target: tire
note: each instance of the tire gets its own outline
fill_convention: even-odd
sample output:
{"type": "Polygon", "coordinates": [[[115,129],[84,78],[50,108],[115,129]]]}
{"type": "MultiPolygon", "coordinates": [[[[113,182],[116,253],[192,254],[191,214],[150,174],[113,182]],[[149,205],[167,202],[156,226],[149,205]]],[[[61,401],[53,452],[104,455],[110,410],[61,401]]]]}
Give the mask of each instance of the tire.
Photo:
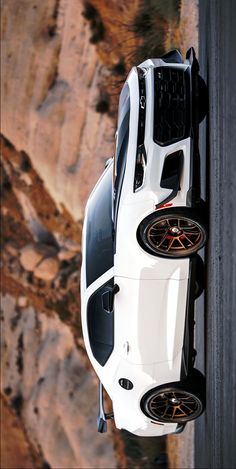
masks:
{"type": "Polygon", "coordinates": [[[202,259],[198,254],[196,257],[196,265],[195,270],[196,268],[195,275],[195,285],[194,298],[197,299],[202,293],[205,287],[205,268],[204,263],[202,259]]]}
{"type": "Polygon", "coordinates": [[[208,93],[207,86],[203,78],[199,75],[197,76],[198,80],[197,82],[198,86],[198,122],[201,123],[205,117],[208,111],[208,93]]]}
{"type": "Polygon", "coordinates": [[[192,376],[181,382],[174,382],[151,389],[142,397],[141,404],[141,408],[145,415],[154,420],[166,423],[173,423],[182,424],[195,419],[201,415],[205,408],[205,379],[201,373],[197,370],[192,370],[192,376]]]}
{"type": "Polygon", "coordinates": [[[195,209],[183,207],[163,210],[153,213],[144,219],[140,224],[137,231],[137,238],[139,243],[144,250],[156,256],[172,258],[181,258],[188,257],[194,254],[205,245],[207,238],[207,232],[205,218],[203,209],[195,209]]]}

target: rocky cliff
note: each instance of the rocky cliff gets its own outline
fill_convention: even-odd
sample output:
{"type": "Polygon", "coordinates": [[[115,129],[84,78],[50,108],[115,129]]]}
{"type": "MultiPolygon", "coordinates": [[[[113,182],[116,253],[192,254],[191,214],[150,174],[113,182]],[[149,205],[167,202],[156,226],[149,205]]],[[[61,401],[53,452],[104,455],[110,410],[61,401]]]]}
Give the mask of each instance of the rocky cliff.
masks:
{"type": "Polygon", "coordinates": [[[98,98],[98,84],[102,71],[102,64],[97,55],[96,46],[88,42],[91,36],[89,25],[82,15],[83,6],[80,1],[55,0],[37,1],[21,0],[17,1],[3,2],[3,89],[3,100],[4,112],[2,131],[15,147],[29,154],[36,169],[44,180],[55,200],[64,204],[77,219],[82,219],[83,207],[89,191],[104,163],[104,158],[111,154],[111,143],[114,131],[113,126],[107,114],[96,113],[95,108],[98,98]]]}

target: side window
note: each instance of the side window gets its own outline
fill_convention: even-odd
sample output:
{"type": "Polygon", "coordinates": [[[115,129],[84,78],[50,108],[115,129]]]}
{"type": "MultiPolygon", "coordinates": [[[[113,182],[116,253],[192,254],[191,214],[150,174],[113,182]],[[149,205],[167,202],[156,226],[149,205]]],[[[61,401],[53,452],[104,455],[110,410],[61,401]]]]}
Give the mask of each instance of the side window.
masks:
{"type": "Polygon", "coordinates": [[[111,279],[105,284],[92,294],[88,302],[87,309],[87,319],[89,339],[92,352],[95,358],[101,366],[104,366],[112,352],[114,345],[114,312],[112,311],[108,312],[106,308],[106,300],[105,296],[110,293],[114,286],[114,279],[111,279]]]}
{"type": "Polygon", "coordinates": [[[107,170],[95,189],[93,194],[89,202],[87,219],[86,236],[86,279],[87,287],[102,275],[108,270],[113,267],[114,260],[113,233],[112,208],[113,195],[112,188],[112,164],[107,170]]]}

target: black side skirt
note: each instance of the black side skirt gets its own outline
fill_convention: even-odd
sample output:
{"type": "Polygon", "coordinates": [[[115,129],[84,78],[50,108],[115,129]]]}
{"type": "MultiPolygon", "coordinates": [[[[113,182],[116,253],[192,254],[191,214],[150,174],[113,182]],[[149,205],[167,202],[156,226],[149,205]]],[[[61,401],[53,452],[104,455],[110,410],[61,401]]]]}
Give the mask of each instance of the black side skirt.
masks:
{"type": "Polygon", "coordinates": [[[181,372],[180,379],[183,380],[188,376],[191,371],[193,367],[196,354],[194,347],[194,323],[195,325],[194,316],[195,290],[196,269],[197,263],[197,256],[190,258],[190,272],[188,288],[187,301],[185,321],[185,325],[182,355],[181,372]]]}

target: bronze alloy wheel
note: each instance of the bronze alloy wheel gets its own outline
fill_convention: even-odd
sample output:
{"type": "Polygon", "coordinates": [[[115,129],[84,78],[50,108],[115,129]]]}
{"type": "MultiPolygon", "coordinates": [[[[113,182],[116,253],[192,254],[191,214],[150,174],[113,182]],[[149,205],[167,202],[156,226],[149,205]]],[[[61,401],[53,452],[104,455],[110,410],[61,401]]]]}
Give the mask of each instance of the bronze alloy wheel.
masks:
{"type": "Polygon", "coordinates": [[[205,214],[204,205],[199,209],[183,207],[178,207],[171,209],[160,210],[160,212],[154,212],[147,216],[139,225],[137,233],[137,238],[140,245],[147,251],[155,255],[163,257],[180,258],[187,257],[196,253],[205,245],[207,238],[207,231],[206,227],[207,223],[205,214]]]}
{"type": "Polygon", "coordinates": [[[194,252],[199,249],[204,238],[204,234],[201,227],[197,222],[181,217],[169,217],[164,219],[154,221],[147,229],[146,236],[148,243],[155,251],[165,254],[186,254],[194,252]]]}
{"type": "Polygon", "coordinates": [[[145,413],[151,418],[155,419],[162,422],[171,422],[175,423],[182,422],[186,422],[194,419],[202,413],[203,409],[203,404],[200,399],[196,395],[189,391],[176,388],[167,390],[161,390],[155,393],[151,393],[147,399],[144,406],[145,413]]]}

